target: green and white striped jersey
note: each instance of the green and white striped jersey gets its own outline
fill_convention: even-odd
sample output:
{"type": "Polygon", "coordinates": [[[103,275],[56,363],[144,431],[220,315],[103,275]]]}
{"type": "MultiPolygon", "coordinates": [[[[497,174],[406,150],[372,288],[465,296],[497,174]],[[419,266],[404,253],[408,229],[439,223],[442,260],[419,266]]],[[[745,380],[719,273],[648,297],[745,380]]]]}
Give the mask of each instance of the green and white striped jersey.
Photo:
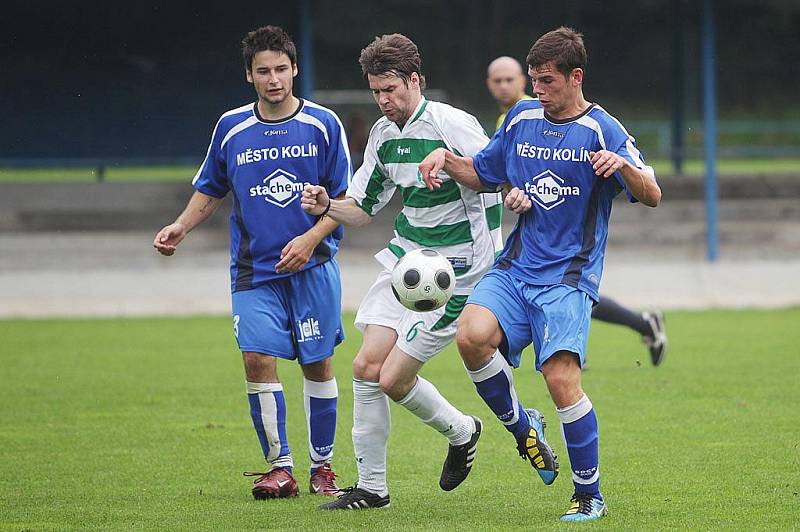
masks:
{"type": "Polygon", "coordinates": [[[434,191],[427,189],[418,169],[419,163],[434,149],[441,147],[463,156],[475,156],[489,141],[475,117],[452,106],[423,98],[402,130],[393,122],[384,117],[380,118],[371,129],[362,165],[354,174],[347,192],[368,215],[373,216],[386,206],[397,189],[402,194],[403,209],[394,222],[394,237],[376,257],[386,268],[392,269],[397,260],[410,250],[421,248],[434,248],[451,261],[458,280],[454,291],[455,295],[467,295],[491,266],[503,243],[501,231],[502,199],[498,192],[480,193],[456,183],[444,171],[440,174],[442,187],[434,191]]]}

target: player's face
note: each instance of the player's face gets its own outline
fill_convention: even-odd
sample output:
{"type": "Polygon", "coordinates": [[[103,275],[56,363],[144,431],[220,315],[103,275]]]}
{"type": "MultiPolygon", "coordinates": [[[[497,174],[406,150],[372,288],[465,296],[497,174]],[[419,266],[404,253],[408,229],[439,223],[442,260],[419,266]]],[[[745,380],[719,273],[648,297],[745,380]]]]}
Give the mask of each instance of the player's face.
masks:
{"type": "Polygon", "coordinates": [[[421,97],[420,79],[417,73],[412,73],[408,82],[393,74],[385,74],[378,76],[368,74],[368,82],[374,98],[382,113],[392,122],[403,124],[409,120],[421,97]]]}
{"type": "Polygon", "coordinates": [[[567,77],[550,63],[535,68],[530,67],[528,72],[532,82],[533,92],[538,98],[544,110],[550,115],[558,119],[571,117],[576,110],[579,92],[582,81],[583,72],[581,68],[574,69],[567,77]]]}
{"type": "Polygon", "coordinates": [[[521,99],[524,93],[526,80],[523,73],[513,68],[502,67],[493,69],[487,79],[487,86],[493,98],[505,107],[509,107],[521,99]]]}
{"type": "Polygon", "coordinates": [[[268,50],[257,52],[252,60],[251,69],[246,72],[248,81],[254,84],[255,89],[260,99],[276,106],[286,100],[292,93],[293,79],[298,73],[297,66],[292,64],[289,58],[285,53],[268,50]]]}

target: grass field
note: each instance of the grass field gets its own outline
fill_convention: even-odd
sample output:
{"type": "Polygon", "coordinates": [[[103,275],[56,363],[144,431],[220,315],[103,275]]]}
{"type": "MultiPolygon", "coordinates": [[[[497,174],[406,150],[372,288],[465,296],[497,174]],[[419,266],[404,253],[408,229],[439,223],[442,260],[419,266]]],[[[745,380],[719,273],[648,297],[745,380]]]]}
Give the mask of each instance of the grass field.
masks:
{"type": "MultiPolygon", "coordinates": [[[[392,507],[386,510],[322,514],[314,509],[322,500],[307,494],[307,456],[300,373],[290,362],[281,366],[289,413],[289,437],[303,494],[295,500],[253,501],[243,471],[264,468],[249,418],[240,360],[226,318],[0,321],[0,530],[82,529],[144,529],[455,530],[566,529],[556,519],[565,508],[572,489],[555,413],[528,356],[514,375],[523,403],[540,408],[550,420],[549,437],[562,459],[562,474],[553,486],[544,487],[528,465],[518,458],[513,441],[475,394],[452,346],[422,371],[457,406],[484,419],[485,429],[471,477],[453,493],[440,492],[437,482],[447,442],[399,407],[392,406],[393,426],[389,450],[389,479],[392,507]]],[[[800,458],[797,408],[800,403],[800,309],[773,311],[674,312],[667,315],[671,349],[663,367],[653,369],[636,335],[618,327],[594,324],[584,385],[597,408],[601,426],[601,471],[611,515],[596,526],[616,530],[675,529],[781,530],[799,526],[800,458]]],[[[341,400],[334,466],[345,486],[356,477],[350,437],[351,411],[350,362],[361,338],[350,326],[347,339],[335,359],[341,400]]]]}
{"type": "MultiPolygon", "coordinates": [[[[0,182],[93,182],[98,180],[95,168],[35,168],[21,169],[0,167],[0,182]]],[[[110,166],[105,169],[104,180],[111,182],[152,181],[189,181],[196,174],[197,166],[126,167],[110,166]]],[[[792,158],[737,158],[735,159],[719,159],[718,164],[718,172],[722,175],[784,174],[800,174],[800,159],[792,158]]],[[[699,159],[690,159],[685,162],[684,174],[691,176],[705,175],[704,161],[699,159]]],[[[648,162],[654,167],[657,175],[673,175],[671,162],[664,159],[656,159],[648,162]]]]}

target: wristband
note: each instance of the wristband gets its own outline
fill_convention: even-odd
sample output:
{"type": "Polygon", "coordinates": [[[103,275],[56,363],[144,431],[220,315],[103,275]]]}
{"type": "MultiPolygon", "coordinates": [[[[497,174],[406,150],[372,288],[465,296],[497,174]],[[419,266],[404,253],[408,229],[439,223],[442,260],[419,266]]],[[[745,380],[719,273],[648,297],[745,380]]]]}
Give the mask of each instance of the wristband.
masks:
{"type": "Polygon", "coordinates": [[[332,201],[333,200],[329,198],[329,202],[325,209],[324,210],[319,216],[322,217],[324,217],[329,211],[331,207],[332,201]]]}

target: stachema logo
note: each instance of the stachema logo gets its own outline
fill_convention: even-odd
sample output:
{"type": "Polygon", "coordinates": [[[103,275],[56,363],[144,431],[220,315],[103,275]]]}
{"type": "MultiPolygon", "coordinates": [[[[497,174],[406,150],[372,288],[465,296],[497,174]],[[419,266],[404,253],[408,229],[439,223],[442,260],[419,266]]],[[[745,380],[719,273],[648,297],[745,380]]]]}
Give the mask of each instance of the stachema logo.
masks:
{"type": "Polygon", "coordinates": [[[287,206],[298,197],[308,182],[299,182],[296,176],[281,169],[277,169],[263,180],[264,185],[259,185],[250,188],[250,197],[263,196],[266,201],[282,208],[287,206]]]}
{"type": "Polygon", "coordinates": [[[568,196],[580,196],[580,189],[576,186],[566,186],[564,180],[550,170],[546,170],[532,179],[531,182],[525,183],[525,189],[533,201],[546,210],[549,210],[563,203],[568,196]]]}

